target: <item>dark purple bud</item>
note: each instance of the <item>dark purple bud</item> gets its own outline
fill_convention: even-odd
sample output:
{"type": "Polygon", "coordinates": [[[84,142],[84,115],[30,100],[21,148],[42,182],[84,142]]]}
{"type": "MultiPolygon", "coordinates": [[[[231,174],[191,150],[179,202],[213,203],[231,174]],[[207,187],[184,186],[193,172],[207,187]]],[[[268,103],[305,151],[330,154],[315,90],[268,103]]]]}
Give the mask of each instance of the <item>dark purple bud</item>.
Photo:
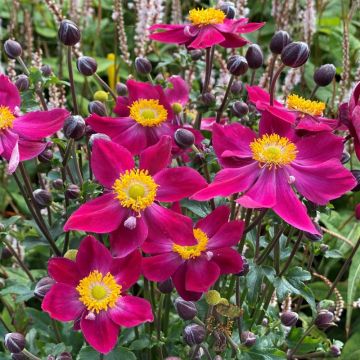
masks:
{"type": "Polygon", "coordinates": [[[45,77],[49,77],[52,73],[52,69],[50,65],[46,64],[42,65],[40,69],[42,73],[45,77]]]}
{"type": "Polygon", "coordinates": [[[10,251],[7,247],[4,247],[1,252],[1,260],[6,260],[12,257],[12,253],[10,251]]]}
{"type": "Polygon", "coordinates": [[[342,164],[345,164],[350,161],[351,155],[346,151],[345,150],[342,154],[341,161],[342,164]]]}
{"type": "Polygon", "coordinates": [[[219,9],[225,13],[227,19],[234,19],[234,18],[236,14],[236,10],[234,4],[235,3],[229,2],[223,2],[219,9]]]}
{"type": "Polygon", "coordinates": [[[76,184],[70,184],[67,188],[65,192],[65,194],[66,198],[71,199],[76,199],[80,196],[80,192],[81,192],[79,188],[76,184]]]}
{"type": "Polygon", "coordinates": [[[33,191],[33,196],[36,203],[39,207],[44,208],[50,205],[52,201],[52,196],[50,192],[44,189],[37,189],[33,191]]]}
{"type": "Polygon", "coordinates": [[[56,357],[56,360],[72,360],[72,355],[68,352],[64,352],[62,353],[56,357]]]}
{"type": "Polygon", "coordinates": [[[326,86],[330,84],[334,78],[336,73],[336,67],[332,64],[326,64],[319,67],[314,73],[314,77],[313,75],[314,80],[317,85],[322,87],[326,86]]]}
{"type": "Polygon", "coordinates": [[[197,314],[197,309],[195,303],[190,301],[187,301],[179,297],[175,300],[174,304],[177,312],[180,317],[184,320],[192,320],[197,314]]]}
{"type": "Polygon", "coordinates": [[[28,90],[28,89],[30,85],[29,79],[26,75],[22,74],[21,76],[20,74],[15,82],[15,84],[17,88],[20,92],[28,90]]]}
{"type": "Polygon", "coordinates": [[[281,30],[275,33],[272,38],[270,44],[270,49],[272,53],[277,54],[281,54],[282,50],[290,43],[292,42],[290,35],[285,31],[281,30]]]}
{"type": "Polygon", "coordinates": [[[14,332],[10,333],[6,333],[4,343],[6,348],[12,353],[20,353],[25,347],[26,342],[24,337],[23,334],[17,332],[14,332]]]}
{"type": "Polygon", "coordinates": [[[87,56],[82,56],[80,57],[79,57],[76,64],[77,66],[78,71],[83,75],[86,76],[90,76],[97,72],[97,63],[95,59],[91,57],[87,56]]]}
{"type": "Polygon", "coordinates": [[[108,135],[101,133],[96,133],[92,135],[91,135],[89,139],[89,145],[92,150],[93,145],[95,140],[100,139],[111,141],[111,139],[108,135]]]}
{"type": "Polygon", "coordinates": [[[61,179],[56,179],[52,181],[52,185],[54,189],[59,190],[63,189],[63,180],[61,179]]]}
{"type": "Polygon", "coordinates": [[[246,276],[249,272],[249,267],[250,269],[248,261],[244,258],[243,259],[243,268],[240,272],[235,275],[240,276],[246,276]]]}
{"type": "Polygon", "coordinates": [[[281,59],[283,63],[287,66],[294,68],[298,68],[306,63],[310,55],[310,50],[307,44],[303,42],[292,42],[285,47],[281,53],[281,59]]]}
{"type": "Polygon", "coordinates": [[[248,47],[245,57],[247,61],[249,68],[253,69],[257,69],[260,68],[263,64],[264,57],[261,49],[258,44],[253,44],[248,47]]]}
{"type": "Polygon", "coordinates": [[[249,347],[253,346],[256,342],[256,338],[255,334],[249,331],[243,331],[240,336],[241,342],[244,345],[249,347]]]}
{"type": "Polygon", "coordinates": [[[227,64],[227,68],[230,73],[231,74],[235,76],[244,75],[247,71],[249,66],[245,57],[238,55],[232,55],[228,60],[227,64]]]}
{"type": "Polygon", "coordinates": [[[215,101],[215,97],[212,93],[208,92],[205,93],[201,95],[201,100],[204,104],[205,105],[209,106],[213,104],[215,101]]]}
{"type": "Polygon", "coordinates": [[[313,234],[308,232],[304,232],[305,237],[309,240],[313,242],[318,242],[322,240],[323,238],[323,232],[319,224],[315,223],[314,224],[315,228],[318,230],[319,234],[313,234]]]}
{"type": "Polygon", "coordinates": [[[21,353],[15,353],[11,354],[11,356],[12,360],[28,360],[28,358],[24,353],[20,352],[21,353]]]}
{"type": "Polygon", "coordinates": [[[321,244],[320,246],[320,250],[322,253],[326,253],[328,251],[329,247],[327,244],[321,244]]]}
{"type": "Polygon", "coordinates": [[[190,324],[185,327],[183,331],[183,338],[185,343],[190,346],[201,344],[205,338],[205,334],[206,332],[204,327],[200,325],[196,324],[190,324]]]}
{"type": "Polygon", "coordinates": [[[168,294],[171,293],[174,288],[174,286],[171,278],[170,278],[166,280],[161,282],[158,282],[157,286],[160,292],[164,294],[168,294]]]}
{"type": "Polygon", "coordinates": [[[180,128],[176,130],[174,134],[174,138],[175,142],[180,148],[185,149],[189,148],[193,145],[195,141],[195,137],[193,133],[191,131],[184,128],[180,128]]]}
{"type": "Polygon", "coordinates": [[[10,58],[14,59],[22,55],[22,48],[20,44],[16,41],[9,39],[10,40],[6,40],[4,44],[4,50],[7,56],[10,58]]]}
{"type": "Polygon", "coordinates": [[[341,350],[338,346],[334,345],[332,345],[329,350],[330,355],[333,357],[339,357],[341,354],[341,350]]]}
{"type": "Polygon", "coordinates": [[[81,38],[81,33],[78,27],[73,21],[65,19],[61,21],[58,32],[58,37],[59,39],[64,45],[69,46],[73,46],[79,42],[81,38]]]}
{"type": "Polygon", "coordinates": [[[354,176],[356,181],[357,181],[357,185],[351,190],[354,192],[356,192],[360,190],[360,170],[351,170],[352,175],[354,176]]]}
{"type": "Polygon", "coordinates": [[[118,82],[116,85],[116,91],[119,96],[126,96],[128,92],[128,89],[126,85],[122,83],[118,82]]]}
{"type": "Polygon", "coordinates": [[[269,321],[268,318],[263,318],[262,321],[262,326],[267,327],[269,325],[269,321]]]}
{"type": "Polygon", "coordinates": [[[325,309],[319,311],[315,320],[315,325],[321,330],[325,330],[329,328],[330,327],[335,325],[334,320],[334,314],[331,312],[325,309]]]}
{"type": "Polygon", "coordinates": [[[100,116],[106,116],[107,114],[106,108],[103,102],[96,100],[89,102],[88,107],[88,109],[89,113],[94,114],[96,114],[100,116]]]}
{"type": "Polygon", "coordinates": [[[51,355],[48,355],[47,360],[56,360],[55,356],[51,355]]]}
{"type": "Polygon", "coordinates": [[[299,317],[297,313],[292,311],[286,311],[282,313],[280,317],[281,323],[285,326],[290,327],[295,326],[297,322],[299,317]]]}
{"type": "Polygon", "coordinates": [[[241,117],[247,114],[249,111],[248,105],[245,102],[241,101],[237,101],[235,102],[234,102],[231,108],[233,114],[238,117],[241,117]]]}
{"type": "Polygon", "coordinates": [[[55,282],[52,278],[48,277],[43,277],[45,278],[40,279],[36,285],[34,291],[34,295],[41,299],[44,298],[47,293],[51,288],[55,282]]]}
{"type": "Polygon", "coordinates": [[[152,65],[150,61],[146,58],[142,57],[137,57],[135,60],[135,68],[138,73],[146,75],[146,74],[150,74],[152,70],[152,65]]]}
{"type": "Polygon", "coordinates": [[[85,133],[86,125],[84,120],[81,116],[77,115],[72,115],[67,118],[64,123],[63,129],[64,133],[67,138],[71,138],[75,140],[79,140],[85,133]]]}
{"type": "Polygon", "coordinates": [[[42,153],[38,155],[38,160],[43,163],[47,163],[51,161],[53,157],[53,153],[51,149],[45,149],[42,153]]]}
{"type": "Polygon", "coordinates": [[[203,51],[199,49],[197,49],[189,51],[189,53],[191,57],[192,60],[195,61],[200,60],[203,55],[203,51]]]}
{"type": "Polygon", "coordinates": [[[237,80],[233,82],[230,88],[230,90],[233,95],[236,95],[240,94],[243,88],[243,85],[241,81],[239,80],[237,80]]]}

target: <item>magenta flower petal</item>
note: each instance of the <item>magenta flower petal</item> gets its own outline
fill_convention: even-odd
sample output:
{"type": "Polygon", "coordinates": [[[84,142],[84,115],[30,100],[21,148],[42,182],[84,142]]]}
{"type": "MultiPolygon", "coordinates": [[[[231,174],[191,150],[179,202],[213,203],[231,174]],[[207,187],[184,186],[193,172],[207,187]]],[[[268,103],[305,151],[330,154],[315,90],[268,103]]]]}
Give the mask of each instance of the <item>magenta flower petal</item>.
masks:
{"type": "Polygon", "coordinates": [[[172,140],[170,136],[162,136],[159,141],[154,145],[150,146],[140,153],[139,166],[142,169],[146,169],[152,176],[158,172],[162,169],[168,166],[171,161],[171,156],[172,140]]]}
{"type": "MultiPolygon", "coordinates": [[[[259,110],[264,110],[269,106],[270,102],[270,94],[262,88],[258,86],[252,86],[246,85],[246,89],[248,93],[249,99],[250,102],[254,103],[259,110]]],[[[275,100],[274,101],[274,106],[284,107],[283,106],[280,102],[279,102],[275,100]]]]}
{"type": "Polygon", "coordinates": [[[128,117],[130,113],[129,108],[129,100],[128,98],[123,96],[119,96],[116,100],[116,104],[113,110],[115,114],[116,114],[121,117],[128,117]]]}
{"type": "Polygon", "coordinates": [[[76,263],[79,270],[83,276],[87,276],[91,271],[96,270],[100,272],[104,275],[108,274],[112,261],[112,257],[108,249],[99,241],[92,236],[87,236],[81,241],[79,249],[76,258],[76,263]]]}
{"type": "Polygon", "coordinates": [[[168,30],[168,31],[153,33],[149,35],[149,39],[165,43],[172,43],[183,44],[187,43],[187,42],[192,39],[184,32],[184,26],[181,26],[183,27],[168,30]]]}
{"type": "Polygon", "coordinates": [[[225,40],[219,43],[219,45],[225,48],[238,48],[243,46],[249,43],[249,41],[236,34],[229,33],[225,33],[221,32],[225,40]]]}
{"type": "Polygon", "coordinates": [[[111,351],[115,346],[117,342],[119,331],[119,326],[112,321],[109,317],[108,312],[102,311],[98,314],[97,314],[94,320],[88,320],[83,316],[81,320],[80,326],[86,340],[94,349],[101,353],[105,354],[111,351]]]}
{"type": "MultiPolygon", "coordinates": [[[[113,254],[118,257],[122,257],[126,256],[132,252],[140,247],[148,236],[148,228],[143,218],[139,217],[140,218],[136,218],[136,227],[133,229],[126,228],[123,223],[114,231],[110,235],[110,239],[111,249],[113,254]]],[[[126,221],[126,218],[123,219],[126,221]]]]}
{"type": "Polygon", "coordinates": [[[167,99],[170,104],[179,103],[182,105],[186,105],[189,100],[189,88],[186,82],[182,77],[178,76],[172,76],[167,80],[172,84],[172,88],[169,88],[169,87],[165,89],[165,94],[167,99]]]}
{"type": "Polygon", "coordinates": [[[75,262],[69,259],[60,257],[56,257],[50,259],[48,263],[48,272],[51,277],[57,282],[66,284],[74,286],[77,286],[79,282],[81,276],[78,270],[78,268],[75,262]]]}
{"type": "Polygon", "coordinates": [[[185,280],[187,268],[187,263],[184,263],[174,274],[172,277],[173,282],[176,289],[178,293],[184,300],[189,301],[196,301],[200,299],[202,295],[202,292],[200,292],[188,291],[185,287],[185,280]]]}
{"type": "Polygon", "coordinates": [[[127,256],[123,258],[113,258],[110,268],[110,272],[114,277],[117,283],[122,286],[122,291],[126,291],[129,288],[136,283],[140,275],[142,258],[140,253],[138,250],[133,252],[127,256]]]}
{"type": "Polygon", "coordinates": [[[47,146],[46,142],[35,141],[31,141],[20,138],[18,142],[19,158],[20,162],[21,161],[29,160],[34,158],[44,151],[47,146]]]}
{"type": "Polygon", "coordinates": [[[329,119],[318,117],[315,120],[313,117],[309,116],[302,116],[304,117],[300,117],[300,120],[296,127],[297,130],[305,130],[313,132],[330,131],[331,131],[336,128],[338,124],[338,120],[329,119]],[[333,121],[328,121],[331,120],[333,121]]]}
{"type": "Polygon", "coordinates": [[[243,233],[244,227],[244,221],[231,221],[222,225],[218,231],[211,237],[209,238],[208,247],[206,247],[210,250],[226,247],[231,247],[237,245],[241,239],[243,233]]]}
{"type": "Polygon", "coordinates": [[[67,284],[59,283],[55,283],[50,290],[45,296],[42,302],[42,310],[49,313],[50,317],[57,320],[64,321],[71,321],[77,319],[85,309],[84,305],[79,301],[79,295],[77,291],[74,287],[67,284]]]}
{"type": "Polygon", "coordinates": [[[176,168],[168,168],[164,169],[157,173],[154,177],[155,182],[160,186],[157,191],[156,198],[158,201],[169,202],[178,201],[193,194],[206,186],[207,184],[204,178],[195,170],[191,168],[185,167],[180,167],[176,168]]]}
{"type": "Polygon", "coordinates": [[[57,131],[61,129],[65,120],[70,114],[67,110],[63,109],[52,109],[54,110],[29,112],[15,119],[13,125],[13,131],[17,133],[22,137],[26,139],[33,140],[41,140],[42,138],[50,136],[57,131]]]}
{"type": "Polygon", "coordinates": [[[121,326],[126,327],[133,327],[145,322],[152,322],[154,319],[150,303],[146,300],[138,297],[126,295],[127,296],[121,296],[118,300],[115,307],[111,308],[109,311],[109,316],[113,322],[121,326]]]}
{"type": "MultiPolygon", "coordinates": [[[[143,243],[142,248],[143,251],[148,254],[168,253],[172,251],[173,243],[172,241],[163,234],[159,233],[153,238],[149,238],[143,243]]],[[[186,224],[190,226],[192,225],[190,224],[186,224]]]]}
{"type": "Polygon", "coordinates": [[[120,174],[134,167],[134,161],[130,152],[125,148],[113,142],[107,140],[99,139],[94,141],[91,159],[91,166],[95,177],[101,184],[110,189],[114,185],[115,180],[119,178],[120,174]]]}
{"type": "Polygon", "coordinates": [[[176,253],[171,252],[169,253],[165,253],[149,257],[144,257],[142,261],[142,270],[145,277],[152,281],[164,281],[171,277],[174,273],[184,262],[180,256],[176,253]]]}
{"type": "Polygon", "coordinates": [[[64,231],[75,230],[79,230],[98,233],[106,233],[114,231],[124,221],[124,217],[128,214],[128,210],[121,207],[119,201],[115,199],[115,195],[111,192],[90,201],[80,206],[70,217],[64,226],[64,231]]]}
{"type": "Polygon", "coordinates": [[[243,260],[240,254],[235,250],[231,248],[227,247],[226,248],[216,249],[212,251],[213,253],[212,261],[214,261],[219,267],[221,271],[221,274],[236,274],[240,272],[243,268],[243,260]]]}
{"type": "Polygon", "coordinates": [[[17,88],[10,80],[6,75],[2,74],[0,74],[0,106],[7,106],[12,111],[14,111],[16,107],[20,107],[21,101],[20,95],[18,90],[17,88]]]}
{"type": "Polygon", "coordinates": [[[225,41],[225,38],[222,33],[218,31],[215,27],[209,26],[205,26],[199,29],[199,31],[195,38],[188,46],[190,48],[196,49],[207,48],[225,41]]]}
{"type": "Polygon", "coordinates": [[[247,23],[245,24],[241,22],[239,22],[239,23],[234,26],[236,26],[235,31],[241,33],[248,33],[253,32],[261,28],[266,24],[265,22],[255,23],[247,23]]]}
{"type": "Polygon", "coordinates": [[[230,210],[228,206],[223,205],[218,207],[208,215],[204,218],[199,220],[196,225],[196,228],[198,228],[205,232],[208,237],[210,238],[214,236],[215,234],[222,226],[223,225],[227,223],[229,218],[230,212],[230,210]]]}
{"type": "Polygon", "coordinates": [[[283,120],[284,121],[290,124],[295,124],[297,120],[297,114],[298,113],[289,111],[282,107],[268,106],[266,110],[277,119],[283,120]]]}
{"type": "Polygon", "coordinates": [[[211,286],[216,282],[220,275],[220,268],[215,262],[207,260],[206,256],[202,256],[197,258],[187,261],[186,266],[187,267],[186,274],[186,290],[190,291],[199,292],[204,292],[208,291],[211,286]]]}
{"type": "Polygon", "coordinates": [[[18,135],[9,130],[4,130],[0,132],[0,143],[1,143],[0,147],[2,150],[1,156],[5,158],[9,163],[9,173],[10,173],[14,172],[19,162],[20,158],[18,145],[19,137],[18,135]]]}
{"type": "Polygon", "coordinates": [[[272,115],[269,111],[265,110],[262,114],[261,119],[259,125],[259,135],[261,136],[265,134],[271,134],[275,133],[282,137],[286,137],[291,140],[294,140],[296,137],[292,127],[290,123],[285,122],[281,121],[272,115]]]}

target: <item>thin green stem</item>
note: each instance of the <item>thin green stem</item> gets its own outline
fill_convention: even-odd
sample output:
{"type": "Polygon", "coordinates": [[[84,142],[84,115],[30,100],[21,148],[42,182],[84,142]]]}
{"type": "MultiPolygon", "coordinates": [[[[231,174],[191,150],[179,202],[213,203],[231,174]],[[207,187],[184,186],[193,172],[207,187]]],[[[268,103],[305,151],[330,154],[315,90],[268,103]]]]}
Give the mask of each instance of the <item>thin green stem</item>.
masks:
{"type": "Polygon", "coordinates": [[[70,87],[73,104],[74,111],[75,115],[79,114],[79,112],[76,95],[74,79],[73,73],[72,62],[72,48],[73,47],[69,46],[67,48],[67,61],[69,77],[70,87]]]}
{"type": "Polygon", "coordinates": [[[276,83],[278,78],[285,67],[285,65],[283,64],[281,64],[278,69],[273,78],[271,82],[270,89],[270,104],[272,107],[274,103],[274,99],[275,85],[276,83]]]}
{"type": "Polygon", "coordinates": [[[33,360],[42,360],[28,351],[29,350],[24,349],[23,348],[22,352],[28,359],[33,360]]]}
{"type": "Polygon", "coordinates": [[[268,245],[267,247],[263,252],[257,262],[257,265],[261,265],[266,259],[275,246],[284,230],[286,225],[284,224],[282,224],[279,228],[278,232],[276,234],[273,239],[268,245]]]}
{"type": "Polygon", "coordinates": [[[105,81],[96,73],[93,76],[104,89],[108,91],[114,100],[116,101],[117,97],[115,93],[105,81]]]}
{"type": "Polygon", "coordinates": [[[300,231],[300,232],[296,241],[294,245],[290,255],[287,260],[284,266],[279,275],[281,277],[286,271],[290,265],[293,259],[296,254],[299,247],[300,246],[303,235],[303,231],[300,231]]]}
{"type": "Polygon", "coordinates": [[[262,220],[266,214],[268,210],[269,209],[263,209],[258,216],[254,219],[252,223],[245,227],[244,233],[246,233],[250,231],[258,225],[262,220]]]}
{"type": "Polygon", "coordinates": [[[222,102],[217,112],[216,118],[216,122],[219,123],[221,119],[222,114],[225,108],[232,84],[236,76],[232,75],[229,80],[224,97],[222,102]]]}
{"type": "Polygon", "coordinates": [[[308,328],[304,333],[295,346],[291,351],[289,355],[290,355],[290,358],[292,358],[294,357],[293,353],[294,355],[298,349],[305,338],[312,330],[314,326],[313,321],[308,328]]]}

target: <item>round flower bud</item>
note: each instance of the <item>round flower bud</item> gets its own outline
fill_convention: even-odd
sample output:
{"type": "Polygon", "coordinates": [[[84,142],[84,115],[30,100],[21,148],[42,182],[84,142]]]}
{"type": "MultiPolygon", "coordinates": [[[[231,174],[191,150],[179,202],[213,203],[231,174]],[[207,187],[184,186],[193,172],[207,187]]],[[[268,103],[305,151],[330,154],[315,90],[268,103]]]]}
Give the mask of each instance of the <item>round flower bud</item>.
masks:
{"type": "Polygon", "coordinates": [[[55,356],[51,355],[48,355],[47,360],[56,360],[55,356]]]}
{"type": "Polygon", "coordinates": [[[164,76],[160,73],[158,73],[155,78],[156,79],[154,79],[156,83],[160,84],[164,82],[165,80],[164,76]]]}
{"type": "Polygon", "coordinates": [[[7,56],[10,58],[14,59],[22,55],[22,48],[20,44],[17,41],[9,39],[10,40],[6,40],[4,44],[4,50],[7,56]]]}
{"type": "Polygon", "coordinates": [[[66,258],[70,260],[75,261],[78,251],[79,250],[74,249],[70,249],[64,254],[64,258],[66,258]]]}
{"type": "Polygon", "coordinates": [[[240,336],[241,342],[244,345],[249,347],[253,346],[256,342],[256,338],[255,334],[249,331],[243,331],[240,336]]]}
{"type": "Polygon", "coordinates": [[[65,197],[69,199],[77,199],[80,195],[80,191],[79,187],[75,184],[70,184],[67,188],[65,192],[65,197]]]}
{"type": "Polygon", "coordinates": [[[190,301],[187,301],[179,297],[175,300],[174,304],[177,312],[180,317],[184,320],[190,320],[194,318],[197,314],[197,309],[195,303],[190,301]]]}
{"type": "Polygon", "coordinates": [[[36,203],[39,207],[44,208],[50,205],[52,201],[52,196],[50,192],[46,190],[42,189],[37,189],[33,191],[33,196],[36,203]]]}
{"type": "Polygon", "coordinates": [[[104,104],[100,101],[95,100],[90,102],[89,101],[88,108],[89,113],[94,114],[96,114],[100,116],[106,116],[107,114],[106,108],[104,104]]]}
{"type": "Polygon", "coordinates": [[[81,116],[77,115],[71,115],[65,120],[63,128],[64,134],[67,138],[71,138],[75,140],[78,140],[84,135],[86,126],[84,119],[81,116]]]}
{"type": "Polygon", "coordinates": [[[173,103],[171,107],[172,107],[173,112],[176,114],[180,114],[182,112],[183,108],[181,103],[173,103]]]}
{"type": "Polygon", "coordinates": [[[290,43],[292,42],[290,35],[285,31],[281,30],[275,33],[272,38],[270,44],[270,49],[272,53],[277,54],[281,54],[282,50],[290,43]]]}
{"type": "Polygon", "coordinates": [[[43,75],[47,77],[49,77],[52,73],[52,69],[50,65],[46,64],[42,65],[40,69],[43,75]]]}
{"type": "Polygon", "coordinates": [[[210,290],[205,294],[205,298],[206,302],[210,305],[216,305],[220,302],[221,298],[221,296],[219,292],[215,290],[210,290]]]}
{"type": "Polygon", "coordinates": [[[244,257],[243,259],[243,268],[240,272],[235,275],[240,276],[245,276],[249,273],[250,267],[248,262],[244,257]]]}
{"type": "Polygon", "coordinates": [[[126,85],[122,83],[118,82],[116,85],[116,91],[119,96],[126,96],[128,92],[128,89],[126,85]]]}
{"type": "Polygon", "coordinates": [[[189,53],[191,57],[192,60],[195,61],[200,60],[203,55],[203,51],[199,49],[196,49],[189,51],[189,53]]]}
{"type": "Polygon", "coordinates": [[[234,18],[236,14],[236,10],[234,4],[235,3],[229,2],[224,2],[220,7],[219,9],[225,13],[227,19],[234,19],[234,18]]]}
{"type": "Polygon", "coordinates": [[[12,257],[12,253],[10,251],[7,247],[4,247],[1,251],[1,260],[6,260],[12,257]]]}
{"type": "Polygon", "coordinates": [[[335,325],[334,320],[334,314],[331,312],[325,309],[319,311],[315,320],[315,325],[321,330],[325,330],[329,328],[330,327],[335,325]]]}
{"type": "Polygon", "coordinates": [[[83,75],[86,76],[90,76],[97,72],[97,63],[95,59],[91,57],[87,56],[82,56],[77,59],[77,63],[76,63],[78,71],[83,75]]]}
{"type": "Polygon", "coordinates": [[[264,57],[261,48],[256,44],[251,44],[248,48],[245,57],[247,61],[249,68],[253,69],[257,69],[261,67],[263,64],[264,57]]]}
{"type": "Polygon", "coordinates": [[[171,293],[174,288],[174,286],[171,278],[170,278],[166,280],[161,282],[158,282],[157,286],[160,292],[164,294],[168,294],[171,293]]]}
{"type": "Polygon", "coordinates": [[[242,82],[239,80],[237,80],[233,82],[230,88],[230,92],[234,95],[236,95],[240,94],[243,88],[242,82]]]}
{"type": "Polygon", "coordinates": [[[21,76],[20,74],[15,82],[15,85],[20,92],[28,90],[30,85],[29,79],[27,75],[22,74],[21,76]]]}
{"type": "Polygon", "coordinates": [[[205,334],[206,332],[204,327],[200,325],[196,324],[189,324],[184,328],[183,333],[183,338],[185,343],[190,346],[201,344],[205,338],[205,334]]]}
{"type": "Polygon", "coordinates": [[[204,104],[205,105],[209,106],[213,104],[215,101],[215,97],[212,93],[208,92],[205,93],[201,95],[201,100],[204,104]]]}
{"type": "Polygon", "coordinates": [[[314,80],[317,85],[322,87],[326,86],[330,84],[334,78],[336,73],[336,67],[332,64],[326,64],[319,67],[314,73],[314,77],[313,75],[314,80]]]}
{"type": "Polygon", "coordinates": [[[38,155],[38,160],[43,163],[47,163],[51,161],[53,157],[53,153],[51,149],[45,149],[43,152],[38,155]]]}
{"type": "Polygon", "coordinates": [[[269,325],[269,321],[268,318],[263,318],[262,321],[262,326],[267,327],[269,325]]]}
{"type": "Polygon", "coordinates": [[[94,92],[94,100],[95,100],[99,101],[104,102],[108,101],[109,97],[108,93],[102,90],[101,90],[94,92]]]}
{"type": "Polygon", "coordinates": [[[69,46],[73,46],[79,42],[81,37],[81,35],[80,31],[78,27],[73,21],[66,19],[61,21],[58,32],[58,37],[59,39],[64,45],[69,46]]]}
{"type": "Polygon", "coordinates": [[[231,108],[233,114],[238,117],[241,117],[247,114],[249,111],[248,105],[245,102],[241,101],[237,101],[235,102],[234,102],[231,108]]]}
{"type": "Polygon", "coordinates": [[[92,148],[95,140],[97,139],[101,139],[111,141],[111,139],[108,135],[101,133],[94,133],[96,134],[91,135],[89,139],[89,144],[90,148],[92,148]]]}
{"type": "Polygon", "coordinates": [[[326,253],[328,251],[329,247],[327,244],[321,244],[320,246],[320,250],[322,253],[326,253]]]}
{"type": "Polygon", "coordinates": [[[297,322],[299,317],[297,313],[292,311],[286,311],[282,313],[280,317],[281,323],[285,326],[290,327],[295,326],[297,322]]]}
{"type": "Polygon", "coordinates": [[[12,353],[11,356],[12,360],[28,360],[28,358],[24,353],[20,352],[21,353],[12,353]]]}
{"type": "Polygon", "coordinates": [[[39,280],[35,287],[34,291],[34,295],[40,298],[43,298],[51,288],[52,286],[55,282],[52,278],[48,277],[43,277],[43,278],[39,280]]]}
{"type": "Polygon", "coordinates": [[[360,170],[351,170],[352,175],[354,176],[356,181],[357,181],[357,185],[351,190],[354,192],[356,192],[360,190],[360,170]]]}
{"type": "Polygon", "coordinates": [[[323,232],[320,226],[316,223],[314,223],[315,228],[318,230],[319,234],[313,234],[308,232],[304,232],[305,237],[309,240],[313,242],[318,242],[322,240],[323,238],[323,232]]]}
{"type": "Polygon", "coordinates": [[[56,179],[52,181],[52,185],[54,189],[59,190],[63,189],[63,180],[61,179],[56,179]]]}
{"type": "Polygon", "coordinates": [[[339,357],[341,354],[341,350],[338,346],[334,345],[332,345],[329,350],[330,355],[333,357],[339,357]]]}
{"type": "Polygon", "coordinates": [[[62,353],[56,357],[56,360],[72,360],[72,355],[68,352],[64,352],[62,353]]]}
{"type": "Polygon", "coordinates": [[[249,67],[246,58],[242,56],[238,55],[233,55],[228,59],[227,66],[228,71],[233,75],[236,76],[242,75],[246,73],[249,67]]]}
{"type": "Polygon", "coordinates": [[[175,142],[180,148],[185,149],[189,148],[193,145],[195,141],[195,137],[193,133],[191,131],[184,128],[180,128],[176,130],[174,134],[174,138],[175,142]]]}
{"type": "Polygon", "coordinates": [[[345,164],[350,161],[351,156],[350,155],[347,151],[345,151],[342,153],[341,162],[343,164],[345,164]]]}
{"type": "Polygon", "coordinates": [[[294,68],[298,68],[306,63],[310,55],[310,50],[307,44],[303,42],[292,42],[285,47],[281,53],[281,59],[283,63],[287,66],[294,68]]]}
{"type": "Polygon", "coordinates": [[[4,343],[6,348],[12,353],[20,353],[25,348],[25,344],[26,344],[24,336],[20,333],[16,332],[11,332],[13,333],[6,333],[4,343]]]}
{"type": "Polygon", "coordinates": [[[150,74],[152,70],[152,65],[150,61],[147,58],[143,57],[137,57],[135,60],[135,68],[138,73],[146,75],[146,74],[150,74]]]}

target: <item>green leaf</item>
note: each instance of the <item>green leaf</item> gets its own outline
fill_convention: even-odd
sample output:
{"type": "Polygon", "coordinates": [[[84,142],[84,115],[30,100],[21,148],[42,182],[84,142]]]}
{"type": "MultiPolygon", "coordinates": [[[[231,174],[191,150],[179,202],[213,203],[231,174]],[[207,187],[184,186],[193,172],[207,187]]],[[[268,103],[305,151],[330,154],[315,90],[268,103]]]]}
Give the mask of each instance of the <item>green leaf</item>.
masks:
{"type": "MultiPolygon", "coordinates": [[[[104,360],[136,360],[136,357],[134,353],[124,347],[118,346],[113,351],[108,354],[104,356],[104,360]]],[[[80,351],[77,357],[77,360],[99,360],[99,353],[91,347],[89,346],[84,346],[80,351]]]]}

